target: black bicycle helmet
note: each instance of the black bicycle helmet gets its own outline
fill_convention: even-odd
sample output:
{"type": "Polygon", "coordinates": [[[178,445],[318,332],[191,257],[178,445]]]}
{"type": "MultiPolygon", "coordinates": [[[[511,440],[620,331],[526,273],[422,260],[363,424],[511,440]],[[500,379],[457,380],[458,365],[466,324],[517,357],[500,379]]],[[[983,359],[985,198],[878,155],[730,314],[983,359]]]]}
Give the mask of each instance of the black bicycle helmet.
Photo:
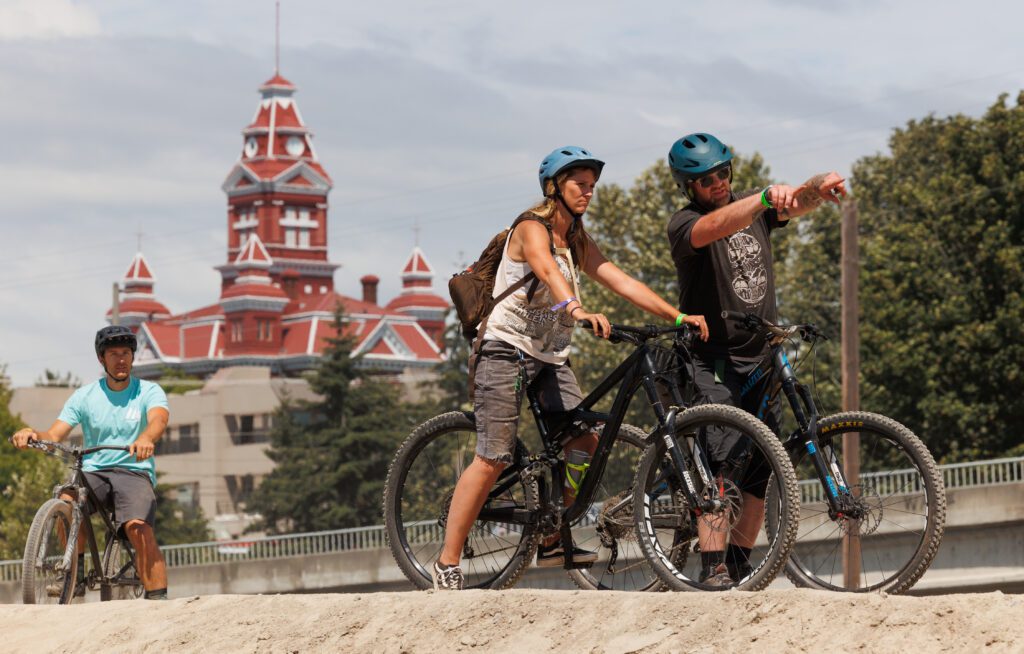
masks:
{"type": "Polygon", "coordinates": [[[705,133],[694,133],[683,137],[673,144],[668,155],[668,162],[672,176],[680,188],[685,188],[686,183],[704,175],[730,162],[733,156],[728,147],[713,135],[705,133]]]}
{"type": "Polygon", "coordinates": [[[127,327],[118,325],[112,325],[101,328],[96,334],[95,339],[95,350],[98,357],[102,358],[106,349],[113,346],[128,346],[134,354],[137,350],[137,339],[135,334],[127,327]]]}

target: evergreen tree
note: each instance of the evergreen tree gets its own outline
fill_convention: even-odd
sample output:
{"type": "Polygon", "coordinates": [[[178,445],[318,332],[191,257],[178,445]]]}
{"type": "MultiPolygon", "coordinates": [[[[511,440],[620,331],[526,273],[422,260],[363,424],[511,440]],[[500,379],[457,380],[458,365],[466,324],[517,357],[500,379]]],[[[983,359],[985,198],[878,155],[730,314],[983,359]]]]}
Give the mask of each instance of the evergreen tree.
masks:
{"type": "Polygon", "coordinates": [[[353,341],[343,330],[344,317],[339,308],[335,316],[336,336],[330,339],[319,366],[309,378],[310,386],[321,398],[313,402],[301,402],[285,398],[275,414],[268,455],[277,465],[255,491],[251,505],[263,518],[256,527],[275,532],[324,530],[381,523],[380,500],[388,466],[400,442],[423,415],[423,410],[400,402],[401,388],[393,381],[376,379],[360,371],[351,355],[353,341]]]}

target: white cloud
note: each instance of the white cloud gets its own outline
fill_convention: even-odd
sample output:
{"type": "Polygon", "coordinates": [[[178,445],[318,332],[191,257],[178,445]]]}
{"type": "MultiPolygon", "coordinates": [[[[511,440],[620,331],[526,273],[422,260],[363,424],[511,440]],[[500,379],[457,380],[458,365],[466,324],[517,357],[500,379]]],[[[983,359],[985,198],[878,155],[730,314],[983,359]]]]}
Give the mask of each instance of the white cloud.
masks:
{"type": "Polygon", "coordinates": [[[0,39],[50,39],[54,38],[92,36],[100,33],[100,22],[98,17],[93,11],[71,0],[5,0],[4,4],[0,5],[0,39]]]}

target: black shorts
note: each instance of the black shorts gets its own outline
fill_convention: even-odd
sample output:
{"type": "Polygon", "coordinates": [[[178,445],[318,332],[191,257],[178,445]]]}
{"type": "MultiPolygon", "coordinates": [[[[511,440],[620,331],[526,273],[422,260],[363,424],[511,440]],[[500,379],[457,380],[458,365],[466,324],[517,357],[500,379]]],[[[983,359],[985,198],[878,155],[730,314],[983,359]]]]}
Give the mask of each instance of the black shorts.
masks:
{"type": "Polygon", "coordinates": [[[127,522],[133,520],[142,520],[151,526],[155,526],[156,501],[155,493],[149,475],[145,473],[118,468],[92,472],[84,472],[87,482],[100,506],[113,511],[115,527],[119,530],[127,522]]]}
{"type": "MultiPolygon", "coordinates": [[[[777,397],[774,401],[767,402],[766,392],[770,387],[772,375],[761,362],[740,362],[733,360],[693,356],[695,381],[701,392],[700,402],[724,404],[741,408],[764,422],[777,436],[780,432],[781,410],[777,397]],[[764,374],[756,373],[758,369],[764,374]]],[[[723,466],[739,470],[742,480],[737,480],[743,490],[757,497],[764,497],[770,470],[759,450],[752,452],[748,440],[732,429],[710,434],[705,445],[713,471],[717,473],[723,466]]]]}

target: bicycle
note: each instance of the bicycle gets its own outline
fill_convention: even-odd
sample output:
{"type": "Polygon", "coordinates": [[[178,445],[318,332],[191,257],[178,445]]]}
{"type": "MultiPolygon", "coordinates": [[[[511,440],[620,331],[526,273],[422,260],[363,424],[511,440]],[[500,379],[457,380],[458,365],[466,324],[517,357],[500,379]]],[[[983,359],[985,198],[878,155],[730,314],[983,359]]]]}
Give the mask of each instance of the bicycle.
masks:
{"type": "Polygon", "coordinates": [[[777,325],[752,314],[724,311],[721,316],[754,333],[763,334],[771,351],[749,375],[747,389],[765,374],[774,376],[757,403],[760,418],[780,392],[784,395],[798,426],[783,442],[798,472],[808,479],[799,483],[810,490],[820,486],[821,500],[801,503],[801,527],[785,570],[788,578],[797,586],[827,590],[902,593],[911,588],[927,570],[938,551],[944,531],[946,503],[943,479],[927,447],[907,427],[885,416],[861,411],[847,412],[821,417],[809,389],[798,381],[784,346],[797,335],[813,349],[824,336],[814,325],[777,325]],[[859,542],[860,557],[852,562],[859,570],[855,588],[845,587],[843,565],[844,537],[859,542]],[[843,454],[855,450],[859,456],[859,483],[850,485],[842,468],[843,454]]]}
{"type": "Polygon", "coordinates": [[[55,442],[32,439],[28,446],[54,455],[56,450],[73,458],[68,479],[54,487],[53,497],[39,508],[29,529],[24,552],[22,582],[23,603],[28,604],[69,604],[77,597],[83,597],[86,589],[94,590],[99,586],[101,602],[116,599],[137,599],[143,597],[144,589],[137,571],[135,554],[129,540],[115,528],[109,511],[98,502],[82,471],[82,460],[85,455],[102,450],[129,451],[125,446],[100,446],[85,448],[55,442]],[[77,542],[80,529],[84,529],[92,566],[81,582],[77,580],[78,567],[77,542]],[[86,506],[87,501],[93,505],[106,528],[103,555],[99,554],[95,533],[86,506]],[[64,491],[72,491],[77,499],[71,502],[59,499],[64,491]]]}
{"type": "MultiPolygon", "coordinates": [[[[614,452],[624,453],[617,462],[636,460],[641,448],[655,442],[671,454],[672,489],[681,502],[659,505],[656,522],[669,526],[670,554],[657,564],[678,574],[695,576],[688,554],[701,519],[734,520],[737,507],[733,497],[726,497],[712,474],[694,426],[713,424],[739,430],[764,453],[773,473],[779,516],[752,573],[735,585],[743,590],[766,587],[783,565],[796,531],[799,511],[794,471],[780,443],[761,422],[731,406],[705,405],[685,410],[676,370],[668,364],[687,348],[693,333],[686,326],[669,328],[612,325],[610,342],[634,344],[635,349],[572,411],[544,412],[531,385],[525,389],[528,405],[541,438],[542,451],[533,452],[517,437],[512,462],[499,476],[461,550],[467,588],[508,588],[516,583],[532,560],[541,537],[558,533],[566,549],[563,567],[581,588],[631,588],[654,591],[665,583],[660,575],[651,574],[653,554],[642,543],[634,544],[637,522],[628,468],[611,487],[602,483],[614,452]],[[563,507],[562,490],[565,478],[564,445],[582,432],[600,431],[598,444],[573,504],[563,507]],[[596,513],[595,537],[603,544],[597,564],[578,564],[571,559],[572,528],[589,512],[596,513]],[[642,387],[658,424],[650,434],[622,423],[630,402],[642,387]],[[617,388],[609,412],[594,411],[595,405],[617,388]],[[642,561],[616,567],[619,559],[628,562],[633,555],[642,561]],[[636,554],[622,556],[621,547],[631,548],[636,554]],[[669,407],[663,401],[666,391],[672,400],[669,407]],[[667,346],[658,339],[673,339],[667,346]]],[[[458,478],[474,456],[475,428],[472,413],[456,411],[437,416],[416,427],[398,450],[387,475],[383,504],[387,542],[401,571],[418,589],[432,588],[430,568],[442,548],[447,513],[458,478]]]]}

